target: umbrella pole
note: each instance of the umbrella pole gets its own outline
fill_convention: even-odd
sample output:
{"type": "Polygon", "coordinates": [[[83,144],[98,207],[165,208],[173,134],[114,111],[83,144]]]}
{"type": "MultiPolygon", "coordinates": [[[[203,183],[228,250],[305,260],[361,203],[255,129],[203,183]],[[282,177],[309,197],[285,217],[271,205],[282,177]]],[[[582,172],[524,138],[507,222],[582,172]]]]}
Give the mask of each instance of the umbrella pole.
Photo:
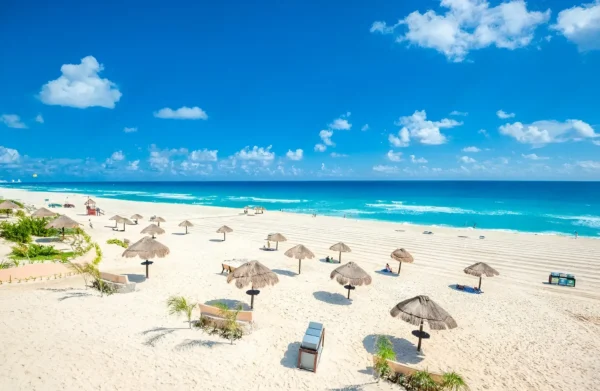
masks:
{"type": "Polygon", "coordinates": [[[223,236],[223,241],[227,240],[226,239],[226,234],[227,233],[223,232],[224,238],[223,236]]]}
{"type": "Polygon", "coordinates": [[[481,290],[482,276],[480,276],[479,279],[479,284],[478,288],[479,292],[481,290]]]}
{"type": "Polygon", "coordinates": [[[117,228],[118,226],[118,222],[119,221],[115,220],[115,227],[113,228],[117,228]]]}
{"type": "Polygon", "coordinates": [[[338,260],[339,258],[339,262],[341,265],[341,250],[339,251],[339,255],[338,260]]]}
{"type": "Polygon", "coordinates": [[[423,332],[423,320],[421,319],[420,327],[419,338],[418,344],[417,351],[421,351],[422,334],[423,332]]]}
{"type": "MultiPolygon", "coordinates": [[[[251,309],[253,309],[254,299],[254,295],[251,295],[251,309]]],[[[252,283],[251,289],[254,290],[253,284],[252,283]]]]}
{"type": "Polygon", "coordinates": [[[401,268],[402,262],[399,262],[399,267],[397,275],[400,275],[401,268]]]}
{"type": "Polygon", "coordinates": [[[65,229],[63,226],[62,231],[62,235],[64,241],[65,238],[65,229]]]}
{"type": "Polygon", "coordinates": [[[350,294],[351,290],[352,289],[348,288],[348,292],[347,299],[350,299],[350,294]]]}
{"type": "Polygon", "coordinates": [[[123,228],[123,232],[125,232],[125,222],[122,224],[124,224],[123,228]]]}
{"type": "Polygon", "coordinates": [[[146,278],[149,278],[149,263],[147,259],[146,262],[146,278]]]}
{"type": "Polygon", "coordinates": [[[278,250],[278,242],[276,242],[276,250],[278,250]]]}
{"type": "Polygon", "coordinates": [[[299,259],[299,270],[298,274],[301,274],[301,259],[299,259]]]}
{"type": "Polygon", "coordinates": [[[188,228],[186,225],[185,229],[186,227],[186,236],[188,233],[188,228]]]}

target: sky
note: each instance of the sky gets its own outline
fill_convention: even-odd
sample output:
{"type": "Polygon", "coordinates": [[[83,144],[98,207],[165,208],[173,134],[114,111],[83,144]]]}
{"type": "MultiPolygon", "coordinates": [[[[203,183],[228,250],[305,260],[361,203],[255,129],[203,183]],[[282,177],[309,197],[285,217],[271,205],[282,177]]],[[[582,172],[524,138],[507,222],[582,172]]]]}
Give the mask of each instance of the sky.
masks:
{"type": "Polygon", "coordinates": [[[51,181],[401,179],[530,180],[600,180],[600,0],[486,1],[482,0],[358,1],[265,0],[258,3],[238,0],[147,2],[109,1],[102,2],[5,0],[0,3],[0,41],[3,47],[0,68],[0,181],[51,181]]]}

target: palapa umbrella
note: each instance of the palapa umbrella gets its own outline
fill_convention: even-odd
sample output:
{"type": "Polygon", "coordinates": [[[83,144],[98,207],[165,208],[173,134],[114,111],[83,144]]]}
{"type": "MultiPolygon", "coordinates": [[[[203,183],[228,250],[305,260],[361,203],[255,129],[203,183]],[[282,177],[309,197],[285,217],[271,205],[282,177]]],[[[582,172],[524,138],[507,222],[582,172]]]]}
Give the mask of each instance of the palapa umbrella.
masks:
{"type": "Polygon", "coordinates": [[[339,259],[338,257],[339,263],[341,263],[341,253],[344,252],[351,252],[351,250],[349,246],[342,242],[340,242],[335,244],[330,247],[330,250],[339,252],[339,259]]]}
{"type": "Polygon", "coordinates": [[[138,214],[135,214],[131,216],[131,219],[135,222],[133,223],[138,224],[138,220],[143,219],[143,216],[142,216],[138,214]]]}
{"type": "Polygon", "coordinates": [[[417,350],[421,351],[421,343],[423,335],[423,324],[426,320],[431,329],[436,330],[452,329],[457,327],[456,321],[441,307],[427,296],[420,295],[409,299],[405,300],[397,304],[390,312],[391,316],[395,317],[399,317],[403,320],[411,324],[420,326],[419,335],[419,340],[417,350]]]}
{"type": "Polygon", "coordinates": [[[153,240],[154,239],[156,235],[160,235],[165,233],[165,230],[161,228],[155,224],[151,224],[145,228],[140,232],[143,234],[148,234],[152,235],[153,240]]]}
{"type": "Polygon", "coordinates": [[[299,269],[298,274],[301,274],[301,259],[311,259],[315,257],[314,253],[313,253],[307,248],[301,244],[300,244],[292,248],[291,248],[284,253],[285,256],[292,258],[298,259],[299,263],[299,269]]]}
{"type": "Polygon", "coordinates": [[[122,217],[119,221],[118,219],[118,223],[123,223],[123,231],[125,231],[125,225],[135,225],[135,223],[130,220],[126,218],[122,217]]]}
{"type": "Polygon", "coordinates": [[[276,250],[278,250],[278,243],[287,241],[287,240],[282,234],[278,233],[272,233],[274,234],[269,234],[267,240],[270,241],[276,242],[276,250]]]}
{"type": "Polygon", "coordinates": [[[156,257],[163,258],[170,253],[169,248],[149,236],[147,236],[132,245],[123,252],[122,256],[128,258],[133,258],[137,256],[140,258],[146,260],[141,264],[146,266],[146,278],[149,278],[149,267],[153,262],[148,260],[156,257]]]}
{"type": "Polygon", "coordinates": [[[230,233],[233,232],[233,229],[225,225],[221,227],[215,232],[219,233],[223,233],[223,241],[227,240],[226,239],[226,233],[230,233]]]}
{"type": "Polygon", "coordinates": [[[151,221],[156,222],[157,222],[157,223],[160,228],[160,223],[162,222],[166,222],[166,220],[161,217],[156,217],[151,221]]]}
{"type": "Polygon", "coordinates": [[[481,262],[472,265],[464,269],[464,272],[467,274],[479,277],[479,283],[478,290],[482,290],[481,289],[482,276],[491,277],[499,275],[499,272],[485,263],[481,262]]]}
{"type": "Polygon", "coordinates": [[[250,261],[237,268],[227,276],[227,282],[229,283],[235,280],[235,284],[237,288],[241,289],[251,284],[251,290],[247,291],[246,293],[251,296],[251,308],[253,310],[254,296],[259,294],[261,292],[257,288],[261,288],[274,285],[279,282],[277,274],[276,274],[258,261],[250,261]]]}
{"type": "Polygon", "coordinates": [[[115,215],[108,219],[110,220],[114,220],[115,222],[115,227],[113,228],[117,228],[118,227],[118,223],[124,218],[119,215],[115,215]]]}
{"type": "Polygon", "coordinates": [[[399,275],[401,270],[401,266],[403,262],[409,263],[413,263],[414,259],[410,253],[403,248],[401,248],[394,250],[391,254],[391,258],[399,262],[399,267],[397,275],[398,274],[399,275]]]}
{"type": "Polygon", "coordinates": [[[9,215],[9,210],[16,209],[20,209],[21,207],[13,202],[9,200],[5,200],[1,203],[0,204],[0,210],[6,210],[7,218],[9,215]]]}
{"type": "Polygon", "coordinates": [[[53,217],[58,215],[58,213],[51,211],[43,207],[39,209],[38,209],[32,213],[32,217],[40,218],[53,217]]]}
{"type": "Polygon", "coordinates": [[[190,221],[186,220],[185,220],[179,224],[179,227],[185,227],[186,232],[184,233],[187,234],[188,234],[188,227],[193,227],[193,225],[190,221]]]}
{"type": "Polygon", "coordinates": [[[65,215],[63,215],[45,225],[47,229],[53,228],[62,230],[62,235],[64,240],[65,234],[65,228],[77,228],[80,224],[72,219],[65,215]]]}
{"type": "Polygon", "coordinates": [[[331,280],[335,278],[338,283],[343,286],[348,290],[348,294],[347,298],[350,299],[350,294],[351,290],[355,289],[355,286],[370,285],[372,281],[372,277],[356,264],[353,262],[349,262],[342,265],[332,271],[330,275],[331,280]]]}

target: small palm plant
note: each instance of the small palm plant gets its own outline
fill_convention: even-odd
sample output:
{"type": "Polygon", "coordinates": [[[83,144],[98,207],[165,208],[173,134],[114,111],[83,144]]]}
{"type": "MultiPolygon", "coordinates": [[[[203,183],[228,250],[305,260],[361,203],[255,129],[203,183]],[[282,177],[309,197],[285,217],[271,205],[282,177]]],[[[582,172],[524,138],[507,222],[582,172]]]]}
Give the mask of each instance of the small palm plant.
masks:
{"type": "Polygon", "coordinates": [[[443,374],[442,387],[443,390],[454,391],[468,391],[469,389],[464,380],[458,373],[454,372],[447,372],[443,374]]]}
{"type": "Polygon", "coordinates": [[[426,370],[421,371],[417,371],[409,377],[408,381],[408,385],[410,389],[422,391],[434,391],[438,390],[438,386],[432,378],[430,373],[426,370]]]}
{"type": "Polygon", "coordinates": [[[378,336],[376,343],[376,351],[375,355],[376,359],[374,367],[377,375],[381,378],[385,378],[389,377],[391,373],[391,369],[386,360],[395,360],[396,356],[392,344],[388,338],[384,336],[378,336]]]}
{"type": "Polygon", "coordinates": [[[81,275],[83,277],[86,291],[88,287],[88,280],[94,277],[97,273],[97,268],[92,264],[86,262],[81,264],[68,261],[65,265],[71,270],[76,273],[81,275]]]}
{"type": "Polygon", "coordinates": [[[171,296],[167,302],[167,306],[169,310],[169,315],[178,315],[182,314],[186,316],[189,324],[189,328],[191,329],[192,323],[192,314],[193,310],[197,304],[192,302],[188,300],[182,296],[171,296]]]}
{"type": "Polygon", "coordinates": [[[230,309],[225,303],[219,302],[214,305],[220,310],[220,315],[223,317],[224,321],[219,329],[221,329],[219,333],[221,337],[229,340],[232,345],[233,341],[241,338],[243,334],[243,330],[241,325],[237,321],[237,317],[239,313],[242,309],[242,305],[237,305],[234,309],[230,309]]]}

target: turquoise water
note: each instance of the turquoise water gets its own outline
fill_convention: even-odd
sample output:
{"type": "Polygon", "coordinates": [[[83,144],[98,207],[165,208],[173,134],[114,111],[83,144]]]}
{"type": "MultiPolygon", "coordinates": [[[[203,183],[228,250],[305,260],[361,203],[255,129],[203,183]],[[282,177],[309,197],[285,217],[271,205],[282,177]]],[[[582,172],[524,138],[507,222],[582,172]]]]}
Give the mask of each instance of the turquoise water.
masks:
{"type": "MultiPolygon", "coordinates": [[[[7,184],[2,186],[38,191],[82,193],[90,196],[139,201],[178,203],[242,208],[247,205],[261,205],[267,208],[302,213],[391,221],[395,222],[460,227],[475,225],[480,228],[542,233],[573,234],[576,230],[580,236],[600,237],[600,182],[512,182],[458,181],[348,181],[320,182],[134,182],[7,184]]],[[[50,201],[62,203],[66,201],[57,196],[50,201]]]]}

